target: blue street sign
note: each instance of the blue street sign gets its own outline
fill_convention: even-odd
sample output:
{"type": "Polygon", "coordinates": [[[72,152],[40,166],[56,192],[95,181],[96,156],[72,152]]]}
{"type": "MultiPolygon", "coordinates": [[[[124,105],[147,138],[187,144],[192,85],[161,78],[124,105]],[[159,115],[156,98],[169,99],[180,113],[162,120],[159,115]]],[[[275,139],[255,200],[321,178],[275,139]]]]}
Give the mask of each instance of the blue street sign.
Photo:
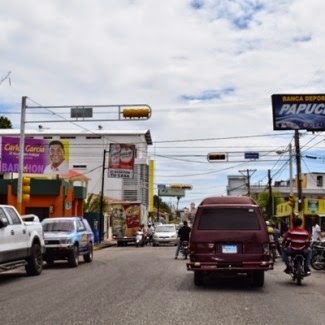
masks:
{"type": "Polygon", "coordinates": [[[259,153],[257,152],[245,152],[245,159],[259,159],[259,153]]]}

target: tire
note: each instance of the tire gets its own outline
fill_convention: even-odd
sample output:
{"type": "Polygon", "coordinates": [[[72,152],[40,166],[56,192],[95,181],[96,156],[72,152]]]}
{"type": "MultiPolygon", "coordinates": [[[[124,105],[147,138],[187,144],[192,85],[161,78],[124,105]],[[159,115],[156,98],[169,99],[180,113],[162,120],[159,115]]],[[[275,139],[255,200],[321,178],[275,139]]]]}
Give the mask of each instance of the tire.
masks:
{"type": "Polygon", "coordinates": [[[31,250],[31,254],[27,261],[28,264],[25,266],[26,274],[32,276],[39,275],[42,273],[43,267],[43,257],[40,245],[38,243],[34,243],[36,244],[33,244],[31,250]]]}
{"type": "Polygon", "coordinates": [[[264,283],[265,276],[264,271],[256,271],[252,273],[252,285],[255,287],[263,287],[264,283]]]}
{"type": "Polygon", "coordinates": [[[74,245],[73,249],[69,256],[68,257],[68,263],[70,267],[77,267],[79,264],[79,249],[77,245],[74,245]]]}
{"type": "Polygon", "coordinates": [[[300,262],[300,261],[296,263],[296,274],[295,274],[297,285],[301,285],[302,283],[303,275],[304,273],[302,264],[300,262]]]}
{"type": "Polygon", "coordinates": [[[312,256],[311,265],[313,269],[317,270],[321,270],[325,269],[325,262],[324,257],[320,254],[316,254],[312,256]]]}
{"type": "Polygon", "coordinates": [[[197,286],[202,286],[204,283],[204,274],[203,272],[195,271],[194,272],[194,284],[197,286]]]}
{"type": "Polygon", "coordinates": [[[88,253],[87,253],[82,257],[84,258],[84,262],[89,263],[93,261],[93,246],[90,242],[89,246],[88,253]]]}

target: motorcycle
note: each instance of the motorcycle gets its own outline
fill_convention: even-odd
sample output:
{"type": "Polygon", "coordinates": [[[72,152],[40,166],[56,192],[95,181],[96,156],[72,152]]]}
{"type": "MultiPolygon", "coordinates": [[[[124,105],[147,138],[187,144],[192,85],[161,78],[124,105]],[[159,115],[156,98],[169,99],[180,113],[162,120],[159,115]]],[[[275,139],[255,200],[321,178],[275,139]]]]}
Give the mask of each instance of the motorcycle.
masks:
{"type": "Polygon", "coordinates": [[[142,231],[138,231],[136,232],[135,241],[135,246],[138,247],[140,246],[143,247],[145,243],[144,242],[144,233],[142,231]]]}
{"type": "Polygon", "coordinates": [[[189,242],[187,241],[182,241],[180,249],[181,254],[184,256],[184,259],[188,259],[187,258],[189,254],[189,242]]]}
{"type": "Polygon", "coordinates": [[[315,242],[312,246],[312,254],[311,265],[313,269],[317,270],[321,270],[325,269],[325,248],[324,243],[319,242],[315,242]]]}
{"type": "Polygon", "coordinates": [[[291,272],[289,273],[291,276],[293,281],[296,281],[297,285],[301,285],[303,280],[305,276],[309,276],[311,274],[305,272],[305,261],[306,263],[304,256],[301,254],[297,253],[289,257],[289,264],[291,268],[291,272]]]}

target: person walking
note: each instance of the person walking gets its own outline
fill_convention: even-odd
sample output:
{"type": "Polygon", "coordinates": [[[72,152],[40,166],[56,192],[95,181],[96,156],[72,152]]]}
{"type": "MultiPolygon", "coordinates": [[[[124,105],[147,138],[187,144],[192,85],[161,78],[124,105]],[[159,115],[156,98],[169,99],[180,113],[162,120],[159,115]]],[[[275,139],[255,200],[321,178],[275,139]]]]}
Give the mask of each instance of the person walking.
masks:
{"type": "Polygon", "coordinates": [[[312,242],[316,242],[321,241],[321,230],[319,225],[318,224],[316,219],[314,219],[312,225],[312,237],[311,235],[312,242]]]}

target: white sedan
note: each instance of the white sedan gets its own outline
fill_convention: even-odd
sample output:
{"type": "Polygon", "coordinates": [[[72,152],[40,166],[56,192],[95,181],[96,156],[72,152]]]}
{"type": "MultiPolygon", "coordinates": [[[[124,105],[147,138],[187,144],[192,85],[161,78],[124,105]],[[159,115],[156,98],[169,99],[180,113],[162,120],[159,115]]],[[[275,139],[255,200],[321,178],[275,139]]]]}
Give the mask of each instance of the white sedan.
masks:
{"type": "Polygon", "coordinates": [[[160,244],[172,244],[176,246],[178,241],[176,225],[174,224],[164,224],[156,227],[155,232],[153,236],[153,246],[157,246],[160,244]]]}

